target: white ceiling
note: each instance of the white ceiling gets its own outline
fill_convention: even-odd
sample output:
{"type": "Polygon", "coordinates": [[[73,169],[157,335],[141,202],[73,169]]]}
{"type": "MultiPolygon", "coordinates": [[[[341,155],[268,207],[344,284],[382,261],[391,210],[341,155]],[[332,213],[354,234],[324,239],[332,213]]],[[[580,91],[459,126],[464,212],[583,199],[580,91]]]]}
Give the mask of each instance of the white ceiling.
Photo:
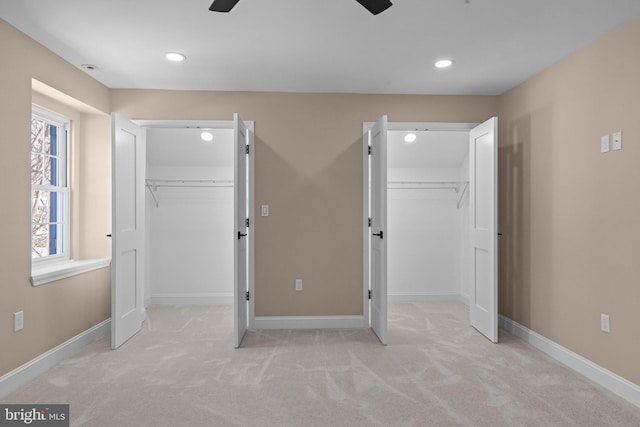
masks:
{"type": "Polygon", "coordinates": [[[233,167],[233,129],[207,129],[213,134],[214,138],[212,142],[204,142],[199,135],[205,129],[181,128],[147,128],[147,161],[153,166],[170,166],[183,167],[187,166],[204,167],[233,167]]]}
{"type": "Polygon", "coordinates": [[[354,0],[241,0],[228,15],[207,11],[212,0],[58,0],[0,0],[0,17],[41,43],[76,66],[87,63],[100,67],[89,74],[109,87],[173,89],[436,94],[500,94],[624,22],[640,14],[640,0],[468,0],[395,0],[393,6],[375,17],[354,0]],[[187,54],[187,62],[180,64],[169,63],[163,57],[164,52],[174,50],[187,54]],[[433,69],[433,61],[444,57],[454,58],[454,67],[446,71],[433,69]]]}
{"type": "Polygon", "coordinates": [[[463,161],[467,157],[469,150],[469,131],[387,131],[387,164],[389,168],[455,168],[460,167],[463,161]],[[404,136],[409,133],[416,133],[417,139],[412,143],[405,143],[404,136]]]}

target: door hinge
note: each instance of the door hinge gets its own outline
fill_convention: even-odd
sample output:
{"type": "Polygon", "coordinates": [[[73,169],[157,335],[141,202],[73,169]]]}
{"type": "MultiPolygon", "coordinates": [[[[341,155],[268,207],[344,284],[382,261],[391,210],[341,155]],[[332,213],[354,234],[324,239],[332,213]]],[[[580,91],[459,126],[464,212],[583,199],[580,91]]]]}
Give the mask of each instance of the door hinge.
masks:
{"type": "Polygon", "coordinates": [[[372,153],[372,147],[370,146],[368,146],[368,155],[371,155],[372,153]]]}
{"type": "Polygon", "coordinates": [[[372,297],[372,290],[368,290],[368,299],[370,300],[372,297]]]}
{"type": "Polygon", "coordinates": [[[246,145],[246,154],[250,154],[250,146],[248,145],[246,145]]]}
{"type": "Polygon", "coordinates": [[[372,218],[368,218],[368,227],[371,227],[372,225],[372,218]]]}
{"type": "Polygon", "coordinates": [[[247,228],[251,227],[250,226],[250,219],[248,218],[247,217],[245,223],[247,228]]]}
{"type": "Polygon", "coordinates": [[[248,291],[246,291],[245,297],[246,301],[250,301],[250,292],[248,291]]]}

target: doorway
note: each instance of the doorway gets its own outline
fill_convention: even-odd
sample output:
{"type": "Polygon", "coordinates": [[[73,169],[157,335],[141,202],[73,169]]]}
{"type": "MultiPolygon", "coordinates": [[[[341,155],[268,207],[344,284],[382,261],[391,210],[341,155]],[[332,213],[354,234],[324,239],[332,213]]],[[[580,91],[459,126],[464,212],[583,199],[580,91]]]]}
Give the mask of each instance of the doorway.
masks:
{"type": "Polygon", "coordinates": [[[370,317],[371,327],[385,345],[387,338],[387,301],[391,298],[398,300],[453,299],[468,301],[471,325],[493,342],[497,342],[497,230],[496,117],[480,125],[463,123],[388,123],[385,116],[376,122],[363,124],[364,192],[364,306],[365,318],[370,317]]]}
{"type": "Polygon", "coordinates": [[[233,234],[233,178],[233,129],[200,127],[146,127],[146,219],[145,305],[172,305],[233,304],[233,241],[227,237],[233,234]]]}
{"type": "Polygon", "coordinates": [[[138,332],[144,319],[145,302],[176,304],[180,299],[184,303],[232,302],[234,307],[234,347],[239,347],[247,328],[253,321],[253,310],[254,262],[253,225],[249,214],[253,211],[253,122],[245,122],[235,113],[233,121],[139,121],[135,123],[113,114],[113,183],[112,328],[112,347],[116,348],[138,332]]]}

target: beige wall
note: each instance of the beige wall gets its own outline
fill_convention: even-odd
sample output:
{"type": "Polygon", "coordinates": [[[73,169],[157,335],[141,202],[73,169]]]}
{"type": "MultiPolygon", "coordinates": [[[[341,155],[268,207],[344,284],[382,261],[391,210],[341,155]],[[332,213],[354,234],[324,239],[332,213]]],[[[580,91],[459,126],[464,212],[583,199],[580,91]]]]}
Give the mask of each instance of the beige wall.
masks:
{"type": "Polygon", "coordinates": [[[327,94],[304,94],[115,90],[111,92],[114,111],[132,119],[196,119],[229,120],[236,111],[246,120],[255,120],[255,193],[256,283],[255,290],[256,316],[280,316],[355,315],[362,314],[363,277],[362,220],[362,122],[376,120],[385,113],[391,121],[427,121],[480,122],[496,114],[497,97],[327,94]],[[270,204],[270,217],[262,218],[258,211],[261,204],[270,204]],[[305,289],[301,292],[294,291],[295,278],[303,279],[305,289]]]}
{"type": "Polygon", "coordinates": [[[109,185],[109,149],[103,145],[109,140],[109,117],[97,111],[110,112],[108,89],[0,20],[0,57],[4,58],[0,71],[0,119],[2,156],[0,154],[0,235],[3,241],[0,250],[0,375],[4,374],[104,320],[110,317],[109,269],[104,269],[36,287],[29,284],[30,268],[30,182],[29,167],[30,151],[29,140],[32,94],[32,77],[76,99],[75,107],[61,106],[47,97],[36,94],[33,99],[44,106],[60,110],[74,120],[74,130],[79,132],[72,148],[73,163],[77,166],[86,161],[85,168],[93,167],[103,176],[86,181],[79,176],[72,176],[72,202],[75,219],[72,239],[75,245],[74,255],[109,256],[102,243],[85,238],[89,224],[82,221],[80,213],[83,209],[96,221],[101,224],[104,234],[109,232],[109,212],[104,212],[105,198],[110,207],[109,195],[99,189],[109,185]],[[24,330],[13,333],[13,312],[24,310],[24,330]],[[92,207],[84,204],[85,194],[100,192],[101,202],[92,207]],[[79,105],[90,113],[78,110],[79,105]],[[97,157],[106,152],[108,157],[97,157]]]}
{"type": "Polygon", "coordinates": [[[638,331],[640,320],[640,194],[637,187],[640,179],[640,17],[630,22],[501,96],[499,105],[500,229],[504,234],[500,242],[500,311],[505,315],[564,346],[640,385],[640,341],[638,331]],[[623,150],[600,154],[600,135],[623,132],[623,150]],[[610,314],[611,334],[600,332],[600,313],[610,314]]]}

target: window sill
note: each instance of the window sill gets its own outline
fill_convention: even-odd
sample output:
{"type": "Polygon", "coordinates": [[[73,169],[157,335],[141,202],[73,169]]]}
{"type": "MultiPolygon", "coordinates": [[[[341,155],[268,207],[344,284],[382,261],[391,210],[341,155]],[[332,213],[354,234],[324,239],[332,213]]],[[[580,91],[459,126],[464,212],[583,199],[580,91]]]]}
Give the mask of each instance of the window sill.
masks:
{"type": "Polygon", "coordinates": [[[29,280],[33,286],[37,286],[51,282],[81,274],[109,266],[111,261],[110,259],[89,259],[87,260],[71,260],[40,266],[32,267],[32,275],[29,280]]]}

